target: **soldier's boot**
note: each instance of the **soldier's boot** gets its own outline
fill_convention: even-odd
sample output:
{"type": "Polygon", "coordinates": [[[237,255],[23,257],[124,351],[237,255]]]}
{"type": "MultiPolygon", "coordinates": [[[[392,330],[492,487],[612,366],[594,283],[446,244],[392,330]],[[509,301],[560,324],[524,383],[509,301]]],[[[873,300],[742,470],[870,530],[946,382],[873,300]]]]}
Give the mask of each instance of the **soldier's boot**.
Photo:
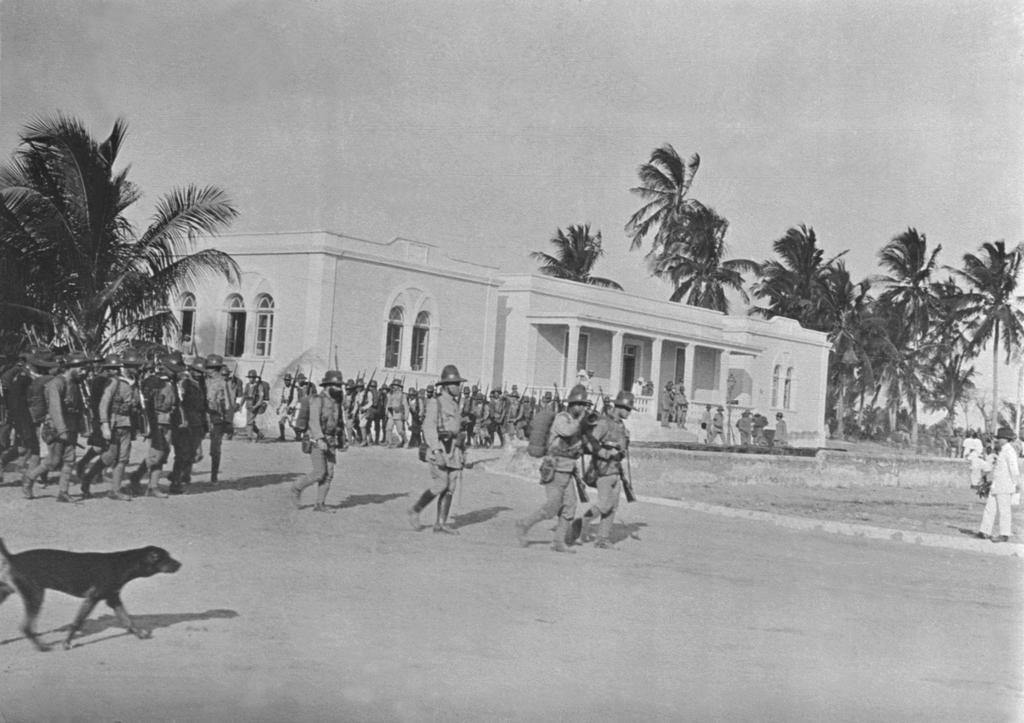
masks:
{"type": "Polygon", "coordinates": [[[56,502],[67,503],[72,502],[69,493],[72,472],[73,470],[72,465],[68,464],[62,467],[60,473],[58,481],[58,493],[56,497],[56,502]]]}
{"type": "Polygon", "coordinates": [[[551,548],[553,551],[563,553],[576,553],[573,549],[566,544],[566,538],[571,522],[563,517],[559,516],[557,526],[553,538],[551,548]]]}
{"type": "Polygon", "coordinates": [[[279,434],[278,441],[286,441],[285,434],[285,425],[283,422],[279,422],[279,434]]]}
{"type": "Polygon", "coordinates": [[[422,527],[420,520],[420,514],[425,507],[434,499],[435,495],[429,489],[424,491],[418,501],[406,512],[411,526],[414,530],[419,531],[422,527]]]}
{"type": "Polygon", "coordinates": [[[437,505],[437,516],[433,531],[436,533],[442,533],[456,535],[460,534],[457,529],[451,526],[448,521],[448,517],[453,497],[452,491],[448,490],[440,495],[437,505]]]}
{"type": "Polygon", "coordinates": [[[157,468],[150,470],[150,476],[145,490],[145,494],[147,497],[166,498],[167,494],[161,491],[158,484],[161,476],[161,468],[157,468]]]}
{"type": "Polygon", "coordinates": [[[211,463],[210,484],[217,484],[218,482],[219,465],[220,461],[220,455],[215,455],[211,454],[211,463]]]}
{"type": "Polygon", "coordinates": [[[120,489],[124,471],[124,467],[116,463],[112,470],[110,488],[107,495],[110,499],[122,501],[127,501],[132,498],[123,494],[120,489]]]}
{"type": "Polygon", "coordinates": [[[144,460],[135,470],[128,475],[129,481],[128,491],[134,497],[145,495],[145,491],[141,485],[141,481],[148,471],[148,463],[144,460]]]}
{"type": "Polygon", "coordinates": [[[21,473],[22,481],[22,492],[25,499],[33,499],[33,490],[36,480],[28,471],[24,471],[21,473]]]}
{"type": "Polygon", "coordinates": [[[598,525],[597,540],[594,546],[599,549],[611,549],[612,545],[610,538],[611,530],[614,518],[614,511],[613,511],[602,517],[598,525]]]}

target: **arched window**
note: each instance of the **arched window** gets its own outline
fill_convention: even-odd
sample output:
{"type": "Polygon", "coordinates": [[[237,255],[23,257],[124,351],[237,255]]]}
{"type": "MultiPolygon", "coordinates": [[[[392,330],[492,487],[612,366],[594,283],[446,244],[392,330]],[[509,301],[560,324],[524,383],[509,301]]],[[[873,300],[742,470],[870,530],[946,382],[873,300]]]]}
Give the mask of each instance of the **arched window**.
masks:
{"type": "Polygon", "coordinates": [[[430,316],[428,311],[422,311],[417,314],[412,333],[412,339],[410,361],[410,368],[415,371],[424,371],[426,367],[430,320],[430,316]]]}
{"type": "Polygon", "coordinates": [[[772,380],[771,403],[772,407],[775,408],[779,407],[779,396],[781,376],[781,365],[775,365],[773,372],[772,380]]]}
{"type": "Polygon", "coordinates": [[[385,368],[397,368],[399,364],[401,349],[401,341],[403,326],[404,313],[402,307],[396,306],[390,310],[386,331],[385,356],[384,364],[385,368]]]}
{"type": "Polygon", "coordinates": [[[793,379],[794,371],[794,367],[789,367],[786,372],[784,387],[784,392],[783,407],[787,409],[791,409],[793,379]]]}
{"type": "Polygon", "coordinates": [[[244,355],[246,324],[246,313],[243,299],[240,295],[234,294],[228,297],[226,304],[227,320],[224,356],[237,357],[244,355]]]}
{"type": "Polygon", "coordinates": [[[259,357],[266,357],[271,356],[272,352],[274,313],[274,301],[270,295],[262,294],[257,298],[255,354],[259,357]]]}
{"type": "Polygon", "coordinates": [[[187,344],[192,341],[195,333],[196,313],[196,298],[194,294],[190,293],[186,293],[181,296],[179,304],[180,312],[180,339],[183,344],[187,344]]]}

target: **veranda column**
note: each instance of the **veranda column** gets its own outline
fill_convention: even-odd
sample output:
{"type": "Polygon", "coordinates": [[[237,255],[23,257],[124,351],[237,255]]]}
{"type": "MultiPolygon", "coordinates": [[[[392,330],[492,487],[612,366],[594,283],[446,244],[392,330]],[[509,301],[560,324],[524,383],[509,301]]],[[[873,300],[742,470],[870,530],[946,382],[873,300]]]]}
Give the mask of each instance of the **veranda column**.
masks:
{"type": "Polygon", "coordinates": [[[562,386],[568,391],[575,379],[577,371],[576,365],[578,360],[579,337],[581,328],[579,324],[568,324],[568,331],[569,335],[567,355],[563,369],[563,377],[562,386]]]}
{"type": "Polygon", "coordinates": [[[653,419],[657,418],[660,395],[662,392],[661,365],[663,338],[659,337],[655,337],[652,341],[652,346],[651,369],[650,378],[654,386],[654,392],[652,401],[647,414],[653,419]]]}
{"type": "Polygon", "coordinates": [[[694,393],[693,381],[695,365],[696,347],[692,342],[686,345],[683,382],[685,387],[685,391],[688,401],[692,402],[694,393]]]}
{"type": "Polygon", "coordinates": [[[624,336],[624,332],[618,331],[612,334],[609,394],[614,394],[620,391],[622,382],[623,344],[624,336]]]}
{"type": "Polygon", "coordinates": [[[728,389],[729,361],[729,354],[727,350],[723,349],[719,353],[719,391],[720,397],[726,405],[730,401],[728,389]]]}

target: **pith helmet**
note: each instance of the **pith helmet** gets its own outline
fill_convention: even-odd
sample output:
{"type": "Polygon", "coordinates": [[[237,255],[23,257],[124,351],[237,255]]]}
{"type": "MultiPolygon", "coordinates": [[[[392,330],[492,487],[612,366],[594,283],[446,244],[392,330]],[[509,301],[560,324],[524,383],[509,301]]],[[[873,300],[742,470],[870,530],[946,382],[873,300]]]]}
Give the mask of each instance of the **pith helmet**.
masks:
{"type": "Polygon", "coordinates": [[[320,384],[323,386],[330,385],[343,386],[345,382],[343,375],[340,371],[334,370],[328,370],[325,374],[320,384]]]}
{"type": "Polygon", "coordinates": [[[630,410],[634,410],[634,396],[631,392],[623,390],[619,392],[614,401],[614,406],[624,408],[630,410]]]}
{"type": "Polygon", "coordinates": [[[567,404],[589,404],[591,403],[588,397],[588,392],[585,386],[580,383],[572,388],[566,401],[567,404]]]}
{"type": "Polygon", "coordinates": [[[145,361],[141,354],[136,350],[130,348],[121,358],[121,367],[137,368],[144,365],[145,361]]]}
{"type": "Polygon", "coordinates": [[[106,356],[101,364],[101,368],[110,369],[120,367],[122,362],[120,355],[115,353],[111,353],[106,356]]]}
{"type": "Polygon", "coordinates": [[[219,355],[215,354],[211,354],[206,357],[205,368],[208,369],[221,369],[224,365],[223,358],[219,355]]]}
{"type": "Polygon", "coordinates": [[[400,389],[404,386],[403,385],[401,381],[396,379],[390,385],[392,389],[400,389]]]}
{"type": "Polygon", "coordinates": [[[247,374],[247,378],[258,378],[259,376],[258,372],[254,369],[250,369],[247,374]]]}
{"type": "Polygon", "coordinates": [[[456,366],[452,364],[444,366],[441,376],[437,384],[458,384],[467,381],[463,378],[462,378],[456,366]]]}
{"type": "Polygon", "coordinates": [[[95,360],[90,355],[84,352],[76,352],[69,353],[65,358],[64,363],[65,368],[86,366],[92,363],[95,360]]]}
{"type": "Polygon", "coordinates": [[[1016,436],[1011,428],[1007,426],[1003,426],[998,429],[996,434],[996,438],[1010,441],[1014,440],[1016,436]]]}
{"type": "Polygon", "coordinates": [[[186,366],[180,354],[169,353],[160,355],[157,360],[159,365],[174,373],[178,373],[185,370],[186,366]]]}
{"type": "Polygon", "coordinates": [[[293,378],[291,373],[290,372],[286,372],[283,377],[285,381],[289,381],[293,378]]]}

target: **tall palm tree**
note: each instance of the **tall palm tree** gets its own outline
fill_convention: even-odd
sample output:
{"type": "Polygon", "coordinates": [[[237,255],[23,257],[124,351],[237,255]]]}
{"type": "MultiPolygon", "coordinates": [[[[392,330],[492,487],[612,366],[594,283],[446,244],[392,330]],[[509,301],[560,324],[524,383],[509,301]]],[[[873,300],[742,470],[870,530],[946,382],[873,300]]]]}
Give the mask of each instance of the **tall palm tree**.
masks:
{"type": "Polygon", "coordinates": [[[221,188],[186,186],[158,199],[152,222],[138,234],[124,214],[142,195],[128,179],[128,168],[114,169],[128,127],[122,119],[116,121],[109,137],[100,143],[93,139],[77,118],[59,115],[30,122],[21,133],[21,143],[10,162],[0,170],[0,305],[8,322],[39,330],[54,341],[96,353],[104,351],[115,339],[129,337],[154,324],[171,329],[175,322],[165,305],[173,292],[212,273],[237,281],[239,269],[231,257],[212,248],[190,253],[197,238],[225,230],[238,213],[221,188]]]}
{"type": "MultiPolygon", "coordinates": [[[[773,242],[773,250],[778,258],[766,261],[760,265],[759,277],[753,288],[754,297],[768,300],[768,306],[755,308],[751,312],[768,318],[783,316],[798,320],[804,327],[821,331],[828,331],[831,323],[825,316],[826,297],[830,291],[829,285],[830,277],[838,268],[837,263],[846,250],[824,262],[824,250],[818,246],[814,229],[803,225],[788,229],[784,236],[773,242]]],[[[843,270],[845,283],[849,283],[849,275],[843,270]]]]}
{"type": "Polygon", "coordinates": [[[1003,240],[981,245],[981,255],[964,254],[962,269],[950,269],[960,278],[966,282],[967,288],[958,306],[959,310],[972,321],[971,344],[974,349],[984,348],[991,339],[993,343],[993,411],[991,423],[994,432],[1000,406],[998,387],[998,374],[1000,343],[1006,347],[1006,364],[1020,348],[1024,340],[1024,297],[1021,293],[1021,274],[1024,270],[1024,243],[1008,250],[1003,240]]]}
{"type": "Polygon", "coordinates": [[[567,234],[559,228],[549,242],[555,247],[553,255],[538,251],[533,252],[529,255],[541,264],[539,271],[545,275],[591,285],[621,290],[621,286],[616,281],[591,275],[594,266],[603,253],[601,234],[591,235],[589,224],[570,226],[567,234]]]}
{"type": "Polygon", "coordinates": [[[729,313],[726,289],[738,293],[746,304],[749,300],[744,285],[743,273],[756,273],[759,265],[747,259],[724,259],[726,251],[725,236],[729,223],[712,209],[699,203],[685,217],[674,221],[671,238],[658,257],[649,257],[649,267],[653,275],[670,280],[674,288],[670,300],[729,313]]]}
{"type": "Polygon", "coordinates": [[[937,257],[941,249],[941,245],[928,252],[926,235],[911,227],[895,237],[879,252],[880,265],[889,272],[878,279],[883,289],[881,300],[898,308],[909,327],[909,338],[917,340],[928,332],[929,324],[936,306],[936,296],[934,292],[932,275],[937,270],[937,257]]]}
{"type": "Polygon", "coordinates": [[[631,251],[640,248],[645,238],[652,236],[652,247],[648,254],[649,257],[658,257],[672,240],[672,228],[690,213],[698,209],[700,202],[686,198],[700,165],[700,156],[695,153],[685,163],[671,144],[667,143],[652,151],[648,162],[638,168],[640,185],[629,190],[642,198],[643,204],[628,220],[625,229],[631,240],[631,251]]]}

